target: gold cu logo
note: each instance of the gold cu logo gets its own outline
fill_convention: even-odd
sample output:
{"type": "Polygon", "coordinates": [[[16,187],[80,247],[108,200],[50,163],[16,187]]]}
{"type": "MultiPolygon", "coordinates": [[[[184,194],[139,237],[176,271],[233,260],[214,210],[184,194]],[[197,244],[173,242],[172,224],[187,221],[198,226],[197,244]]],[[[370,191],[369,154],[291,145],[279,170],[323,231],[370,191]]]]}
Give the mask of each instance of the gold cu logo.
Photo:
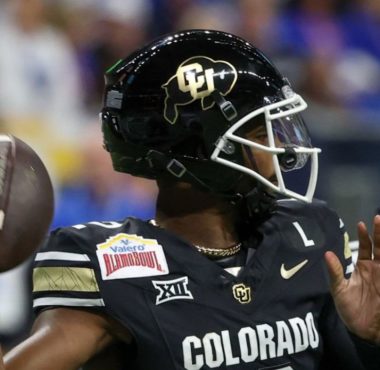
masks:
{"type": "Polygon", "coordinates": [[[209,68],[204,70],[201,64],[197,63],[193,63],[188,65],[182,66],[178,69],[176,74],[179,88],[181,92],[189,92],[193,99],[200,99],[204,97],[209,95],[215,89],[213,76],[214,74],[214,68],[209,68]]]}
{"type": "Polygon", "coordinates": [[[173,125],[176,122],[179,115],[178,107],[185,106],[190,104],[196,101],[200,101],[202,110],[206,110],[212,108],[215,103],[212,93],[216,90],[223,96],[228,95],[232,90],[236,82],[238,75],[237,71],[233,65],[226,61],[220,60],[214,60],[205,56],[195,56],[186,60],[179,65],[174,75],[170,77],[166,83],[162,85],[166,95],[164,105],[164,118],[173,125]]]}
{"type": "Polygon", "coordinates": [[[234,298],[240,302],[238,303],[245,304],[246,304],[251,302],[251,288],[241,283],[239,284],[235,284],[232,288],[234,298]]]}

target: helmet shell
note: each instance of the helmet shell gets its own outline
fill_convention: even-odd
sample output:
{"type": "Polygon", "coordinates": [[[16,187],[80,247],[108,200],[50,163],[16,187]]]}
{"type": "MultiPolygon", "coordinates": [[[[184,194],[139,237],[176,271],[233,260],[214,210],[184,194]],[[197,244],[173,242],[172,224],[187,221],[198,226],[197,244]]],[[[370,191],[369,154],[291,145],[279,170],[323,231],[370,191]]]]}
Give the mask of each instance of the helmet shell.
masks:
{"type": "MultiPolygon", "coordinates": [[[[220,194],[234,195],[239,181],[244,174],[215,162],[210,158],[220,137],[240,118],[268,103],[268,98],[272,101],[281,100],[283,96],[281,89],[287,83],[275,67],[262,52],[241,38],[225,32],[208,30],[188,30],[162,36],[116,64],[107,71],[103,108],[101,114],[106,149],[110,152],[115,170],[147,178],[156,178],[169,170],[174,176],[220,194]]],[[[234,145],[223,154],[232,162],[240,163],[244,160],[240,145],[234,145]]]]}

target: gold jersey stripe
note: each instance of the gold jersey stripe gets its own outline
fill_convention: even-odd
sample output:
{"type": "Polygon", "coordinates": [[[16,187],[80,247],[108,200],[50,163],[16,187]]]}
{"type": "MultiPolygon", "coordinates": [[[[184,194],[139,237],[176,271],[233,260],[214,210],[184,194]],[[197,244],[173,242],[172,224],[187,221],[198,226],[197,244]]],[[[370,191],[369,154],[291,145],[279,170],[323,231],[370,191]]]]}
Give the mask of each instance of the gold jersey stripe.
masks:
{"type": "Polygon", "coordinates": [[[73,267],[38,267],[33,270],[33,292],[48,291],[65,291],[88,292],[99,292],[99,288],[95,276],[94,270],[89,268],[73,267]]]}

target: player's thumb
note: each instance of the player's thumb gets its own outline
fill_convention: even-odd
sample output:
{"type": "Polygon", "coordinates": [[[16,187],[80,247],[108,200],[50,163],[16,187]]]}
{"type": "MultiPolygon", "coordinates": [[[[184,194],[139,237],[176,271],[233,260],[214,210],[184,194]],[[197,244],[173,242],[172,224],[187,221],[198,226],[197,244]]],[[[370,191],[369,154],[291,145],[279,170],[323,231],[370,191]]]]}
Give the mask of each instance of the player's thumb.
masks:
{"type": "Polygon", "coordinates": [[[330,278],[330,287],[333,294],[337,292],[339,288],[344,281],[344,277],[343,268],[340,261],[337,256],[333,252],[329,251],[325,253],[325,259],[330,278]]]}

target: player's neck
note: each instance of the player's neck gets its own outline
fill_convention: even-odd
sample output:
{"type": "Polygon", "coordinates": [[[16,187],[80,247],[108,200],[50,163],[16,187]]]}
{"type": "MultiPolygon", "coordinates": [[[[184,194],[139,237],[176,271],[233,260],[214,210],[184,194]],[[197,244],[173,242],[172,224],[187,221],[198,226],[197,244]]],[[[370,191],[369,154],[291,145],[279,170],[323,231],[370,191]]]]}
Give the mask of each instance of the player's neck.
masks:
{"type": "Polygon", "coordinates": [[[209,194],[201,192],[195,189],[189,187],[171,186],[165,188],[161,188],[157,200],[157,205],[156,222],[162,227],[172,232],[193,244],[211,248],[227,248],[238,243],[239,241],[235,227],[237,214],[234,206],[228,202],[222,200],[209,194]]]}

